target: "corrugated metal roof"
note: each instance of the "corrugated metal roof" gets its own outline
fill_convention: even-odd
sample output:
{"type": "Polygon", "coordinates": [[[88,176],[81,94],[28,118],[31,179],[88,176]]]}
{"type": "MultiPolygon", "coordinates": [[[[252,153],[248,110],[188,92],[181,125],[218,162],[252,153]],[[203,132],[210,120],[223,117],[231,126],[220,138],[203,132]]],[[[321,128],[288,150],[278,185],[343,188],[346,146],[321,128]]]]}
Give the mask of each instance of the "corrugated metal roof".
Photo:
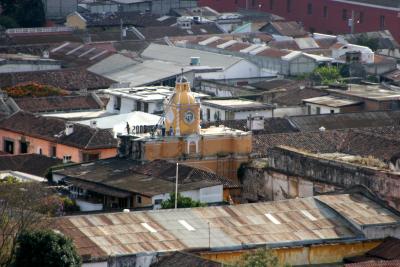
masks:
{"type": "Polygon", "coordinates": [[[143,51],[141,55],[146,58],[150,58],[163,61],[172,62],[184,66],[189,66],[191,57],[200,57],[200,62],[202,66],[215,67],[221,67],[225,69],[243,60],[242,58],[241,58],[203,51],[199,50],[191,49],[176,47],[172,47],[164,45],[160,45],[152,43],[143,51]]]}
{"type": "Polygon", "coordinates": [[[296,241],[296,244],[348,239],[359,237],[360,233],[335,212],[342,213],[348,219],[361,219],[359,224],[380,224],[400,221],[400,219],[373,202],[359,196],[337,195],[270,202],[238,205],[172,210],[165,210],[123,213],[115,213],[75,216],[59,218],[56,225],[61,232],[73,239],[80,254],[90,253],[94,256],[105,256],[119,254],[133,254],[141,252],[164,251],[173,251],[185,249],[206,248],[211,244],[211,248],[217,249],[237,247],[244,245],[264,244],[288,246],[296,241]],[[305,210],[311,216],[303,215],[305,210]]]}

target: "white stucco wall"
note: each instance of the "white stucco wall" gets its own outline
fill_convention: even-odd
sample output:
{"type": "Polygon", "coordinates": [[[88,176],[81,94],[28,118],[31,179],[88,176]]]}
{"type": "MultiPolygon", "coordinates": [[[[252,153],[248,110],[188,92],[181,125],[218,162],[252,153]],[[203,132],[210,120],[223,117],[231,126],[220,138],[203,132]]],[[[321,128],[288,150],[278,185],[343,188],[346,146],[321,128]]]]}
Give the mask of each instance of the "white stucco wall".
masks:
{"type": "Polygon", "coordinates": [[[0,65],[0,73],[20,72],[36,71],[49,70],[56,70],[61,68],[62,67],[58,64],[44,64],[46,63],[40,64],[17,64],[9,63],[11,64],[0,65]]]}
{"type": "MultiPolygon", "coordinates": [[[[219,120],[222,121],[227,120],[226,116],[226,112],[225,110],[209,106],[202,104],[201,109],[202,111],[203,121],[208,121],[207,118],[207,109],[210,109],[210,120],[208,120],[212,122],[216,121],[215,116],[215,114],[219,112],[220,116],[219,115],[219,120]]],[[[234,116],[233,118],[234,120],[238,120],[247,119],[247,118],[250,114],[253,116],[262,116],[266,118],[272,117],[272,111],[268,109],[264,110],[246,111],[240,111],[234,112],[234,116]]]]}
{"type": "MultiPolygon", "coordinates": [[[[335,113],[340,113],[340,108],[336,108],[330,107],[319,105],[307,103],[306,105],[308,109],[309,106],[310,108],[311,113],[308,115],[313,115],[318,114],[317,112],[317,107],[321,108],[320,109],[320,113],[319,114],[330,114],[332,109],[334,112],[335,113]]],[[[308,111],[307,112],[308,114],[308,111]]]]}
{"type": "Polygon", "coordinates": [[[80,208],[80,210],[84,212],[93,211],[98,211],[103,209],[103,204],[97,204],[84,201],[79,199],[75,199],[76,203],[80,208]]]}
{"type": "Polygon", "coordinates": [[[108,267],[108,263],[106,262],[94,262],[92,263],[84,263],[83,262],[82,267],[108,267]]]}

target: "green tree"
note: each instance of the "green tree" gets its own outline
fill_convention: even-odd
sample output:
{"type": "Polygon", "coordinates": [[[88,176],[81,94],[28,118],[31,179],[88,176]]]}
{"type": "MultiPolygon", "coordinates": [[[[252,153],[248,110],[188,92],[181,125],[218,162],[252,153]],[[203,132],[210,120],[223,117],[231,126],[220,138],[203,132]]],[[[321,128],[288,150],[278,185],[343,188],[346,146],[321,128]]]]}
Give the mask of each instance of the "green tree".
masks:
{"type": "Polygon", "coordinates": [[[0,0],[0,4],[3,10],[3,16],[7,16],[13,19],[17,22],[20,27],[40,27],[44,25],[46,21],[45,16],[44,6],[42,0],[0,0]]]}
{"type": "Polygon", "coordinates": [[[16,16],[15,18],[20,26],[23,27],[40,27],[44,26],[46,21],[45,16],[44,6],[42,0],[19,0],[18,3],[16,12],[16,16]]]}
{"type": "MultiPolygon", "coordinates": [[[[195,201],[193,200],[189,197],[185,197],[178,193],[177,206],[179,208],[201,207],[206,206],[205,204],[200,202],[201,201],[195,201]]],[[[170,198],[164,201],[162,201],[161,206],[162,209],[171,209],[175,207],[175,193],[171,193],[170,196],[170,198]]]]}
{"type": "Polygon", "coordinates": [[[9,16],[0,16],[0,26],[1,26],[7,29],[10,28],[17,28],[18,26],[18,25],[14,18],[13,18],[9,16]]]}
{"type": "MultiPolygon", "coordinates": [[[[271,250],[263,249],[256,249],[258,250],[251,251],[244,254],[242,256],[238,261],[233,264],[233,267],[278,267],[282,266],[279,261],[277,257],[271,250]]],[[[290,266],[286,264],[285,264],[284,266],[290,266]]]]}
{"type": "Polygon", "coordinates": [[[335,67],[331,67],[323,66],[324,67],[319,67],[314,70],[310,76],[310,78],[312,81],[326,85],[339,82],[342,77],[341,77],[339,69],[335,67]]]}
{"type": "Polygon", "coordinates": [[[37,230],[35,231],[24,231],[19,237],[17,241],[18,246],[16,252],[15,261],[14,263],[15,267],[32,266],[51,267],[49,266],[68,267],[74,267],[81,266],[81,259],[77,253],[75,248],[71,239],[65,237],[50,230],[37,230]]]}
{"type": "Polygon", "coordinates": [[[379,47],[379,39],[377,38],[371,38],[367,36],[363,35],[361,35],[356,39],[355,43],[358,45],[369,47],[371,50],[376,51],[379,47]]]}
{"type": "Polygon", "coordinates": [[[22,232],[34,229],[41,229],[46,228],[49,224],[49,211],[55,210],[54,203],[52,202],[46,201],[50,196],[54,195],[54,191],[46,187],[39,183],[30,182],[26,183],[20,182],[13,182],[14,179],[10,177],[0,183],[0,267],[10,266],[15,254],[15,250],[17,246],[17,239],[22,232]]]}

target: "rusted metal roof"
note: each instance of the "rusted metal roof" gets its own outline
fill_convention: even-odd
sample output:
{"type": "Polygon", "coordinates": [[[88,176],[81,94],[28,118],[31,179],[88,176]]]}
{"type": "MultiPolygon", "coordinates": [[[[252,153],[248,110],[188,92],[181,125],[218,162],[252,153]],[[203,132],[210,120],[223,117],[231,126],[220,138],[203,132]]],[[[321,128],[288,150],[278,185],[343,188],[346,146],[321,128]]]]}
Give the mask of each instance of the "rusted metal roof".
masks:
{"type": "Polygon", "coordinates": [[[364,236],[348,220],[360,220],[359,225],[370,224],[383,224],[396,221],[400,222],[399,218],[375,203],[359,196],[338,195],[260,203],[187,209],[98,214],[64,217],[56,220],[57,229],[73,239],[80,255],[91,254],[91,258],[106,257],[110,255],[133,254],[144,252],[154,252],[177,251],[187,249],[206,249],[210,244],[211,249],[235,249],[254,245],[287,246],[326,242],[337,242],[343,240],[349,240],[364,236]]]}

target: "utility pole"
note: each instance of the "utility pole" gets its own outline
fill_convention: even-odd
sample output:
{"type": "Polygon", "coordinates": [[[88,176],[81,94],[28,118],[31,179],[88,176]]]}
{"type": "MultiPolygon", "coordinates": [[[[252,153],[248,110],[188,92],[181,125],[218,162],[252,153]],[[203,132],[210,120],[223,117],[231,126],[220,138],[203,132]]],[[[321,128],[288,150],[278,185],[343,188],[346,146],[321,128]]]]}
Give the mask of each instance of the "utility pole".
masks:
{"type": "Polygon", "coordinates": [[[179,163],[176,163],[176,178],[175,193],[175,209],[177,209],[178,197],[178,167],[179,163]]]}

